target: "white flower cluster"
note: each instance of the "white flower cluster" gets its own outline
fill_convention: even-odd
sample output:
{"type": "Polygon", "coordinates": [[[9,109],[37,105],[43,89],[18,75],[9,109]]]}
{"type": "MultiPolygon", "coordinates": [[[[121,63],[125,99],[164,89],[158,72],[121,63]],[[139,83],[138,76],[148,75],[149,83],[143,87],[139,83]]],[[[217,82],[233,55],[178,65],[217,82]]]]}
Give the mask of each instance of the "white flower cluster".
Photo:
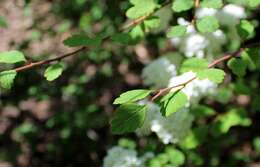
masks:
{"type": "MultiPolygon", "coordinates": [[[[182,90],[188,97],[190,102],[190,103],[195,104],[203,97],[207,95],[212,95],[214,94],[217,87],[217,84],[214,83],[207,79],[200,80],[198,79],[194,79],[194,80],[186,85],[182,90]]],[[[168,87],[172,87],[186,82],[190,80],[195,77],[196,77],[196,74],[190,71],[191,72],[187,72],[179,76],[174,77],[170,79],[168,87]]],[[[175,91],[175,89],[172,89],[172,91],[175,91]]],[[[178,89],[177,87],[176,89],[178,89]]]]}
{"type": "Polygon", "coordinates": [[[239,19],[246,18],[246,14],[245,9],[241,6],[233,4],[230,4],[226,5],[220,10],[215,9],[211,8],[201,8],[196,11],[196,16],[197,18],[201,18],[207,16],[213,16],[217,17],[220,23],[220,24],[230,26],[235,26],[239,21],[239,19]]]}
{"type": "MultiPolygon", "coordinates": [[[[194,25],[182,18],[178,18],[177,22],[179,25],[183,25],[187,26],[187,32],[184,37],[180,37],[172,38],[171,41],[174,46],[179,48],[180,52],[184,53],[185,57],[190,57],[195,56],[199,58],[202,58],[206,56],[211,56],[221,51],[221,46],[227,42],[226,37],[224,33],[220,30],[216,30],[215,32],[206,34],[201,34],[196,31],[194,25]]],[[[221,24],[230,27],[229,29],[235,37],[239,39],[235,31],[234,27],[239,21],[239,19],[246,17],[245,9],[240,6],[232,4],[228,4],[220,10],[209,8],[201,8],[197,10],[195,15],[197,19],[207,16],[213,16],[217,18],[221,24]]]]}
{"type": "MultiPolygon", "coordinates": [[[[207,79],[201,80],[196,79],[186,85],[182,90],[189,98],[189,103],[184,107],[175,113],[167,117],[163,117],[160,112],[160,107],[155,104],[149,102],[145,102],[148,107],[148,111],[144,123],[142,127],[136,130],[137,135],[148,135],[152,132],[155,132],[161,141],[165,144],[176,143],[180,141],[189,133],[193,120],[193,116],[189,112],[189,108],[190,104],[196,104],[202,97],[210,94],[214,94],[215,89],[217,85],[207,79]]],[[[178,76],[172,77],[169,82],[168,86],[170,87],[184,83],[192,79],[196,74],[192,72],[188,72],[178,76]]]]}
{"type": "Polygon", "coordinates": [[[166,87],[169,81],[169,79],[176,75],[176,69],[175,65],[171,64],[171,62],[166,58],[160,58],[154,61],[150,64],[145,67],[142,72],[142,76],[144,81],[144,84],[148,85],[152,85],[158,88],[165,87],[166,87]]]}
{"type": "Polygon", "coordinates": [[[168,117],[163,117],[160,112],[160,108],[156,104],[149,102],[147,102],[148,109],[146,118],[144,123],[142,127],[136,130],[136,133],[141,136],[145,135],[149,135],[151,132],[155,132],[159,138],[164,144],[175,143],[179,142],[181,140],[187,135],[190,130],[192,124],[193,118],[193,117],[189,112],[188,108],[184,108],[180,110],[168,117]]]}
{"type": "Polygon", "coordinates": [[[104,159],[103,163],[103,167],[145,167],[145,163],[146,161],[154,156],[153,154],[149,152],[140,157],[137,156],[137,152],[135,150],[123,148],[119,146],[114,146],[116,147],[113,147],[109,150],[107,155],[104,159]]]}
{"type": "MultiPolygon", "coordinates": [[[[195,56],[199,58],[207,57],[209,59],[213,58],[213,56],[221,52],[222,46],[228,41],[227,38],[232,38],[239,41],[240,40],[234,28],[238,23],[240,19],[246,17],[245,9],[239,5],[229,4],[220,9],[200,8],[196,11],[196,18],[199,19],[206,16],[214,16],[219,20],[220,24],[226,26],[233,36],[227,36],[220,30],[216,30],[215,32],[211,33],[202,34],[196,31],[194,25],[182,18],[177,19],[178,24],[187,26],[187,32],[185,36],[171,39],[172,44],[176,47],[187,57],[195,56]]],[[[153,103],[147,102],[148,110],[147,115],[144,123],[142,127],[136,130],[137,135],[148,135],[153,132],[155,132],[161,141],[165,144],[172,143],[176,143],[183,139],[189,131],[192,125],[193,117],[189,112],[190,105],[196,105],[202,97],[214,94],[217,86],[216,84],[207,79],[201,80],[195,79],[186,85],[182,90],[189,98],[189,102],[181,109],[168,117],[163,117],[160,112],[160,107],[153,103]]],[[[170,87],[184,83],[197,76],[192,72],[188,72],[176,77],[177,74],[175,65],[170,63],[170,61],[165,58],[160,58],[144,68],[142,75],[144,79],[144,83],[148,85],[152,85],[156,87],[170,87]]]]}

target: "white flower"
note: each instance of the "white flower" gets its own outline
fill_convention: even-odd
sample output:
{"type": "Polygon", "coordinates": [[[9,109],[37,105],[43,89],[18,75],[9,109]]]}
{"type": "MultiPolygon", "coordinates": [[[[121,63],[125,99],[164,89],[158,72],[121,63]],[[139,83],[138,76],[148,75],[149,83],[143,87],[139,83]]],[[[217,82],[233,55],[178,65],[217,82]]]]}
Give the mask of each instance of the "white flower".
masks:
{"type": "Polygon", "coordinates": [[[222,33],[224,32],[220,30],[217,30],[211,34],[215,37],[215,39],[219,41],[217,42],[224,43],[226,41],[226,37],[224,33],[222,33]]]}
{"type": "MultiPolygon", "coordinates": [[[[216,84],[212,82],[207,79],[200,80],[198,79],[194,79],[185,86],[182,90],[188,97],[190,101],[190,103],[196,104],[203,96],[214,94],[215,91],[217,86],[216,84]]],[[[181,84],[191,80],[192,78],[196,77],[196,74],[190,71],[191,72],[187,72],[179,76],[174,77],[170,79],[168,87],[173,87],[173,86],[181,84]]],[[[175,88],[177,89],[173,89],[172,91],[174,91],[179,88],[175,88]]]]}
{"type": "Polygon", "coordinates": [[[223,10],[223,12],[233,16],[234,17],[239,19],[247,17],[246,16],[245,9],[241,6],[233,4],[227,4],[229,5],[225,5],[222,10],[223,10]]]}
{"type": "Polygon", "coordinates": [[[141,163],[142,163],[141,160],[139,160],[137,156],[137,152],[134,150],[127,149],[117,146],[115,146],[108,151],[108,155],[104,158],[103,167],[140,167],[141,163]]]}
{"type": "Polygon", "coordinates": [[[245,9],[241,6],[233,4],[229,4],[225,6],[224,6],[222,10],[217,13],[216,16],[221,24],[233,27],[234,26],[239,23],[239,20],[246,17],[245,9]]]}
{"type": "Polygon", "coordinates": [[[182,49],[186,57],[189,57],[196,56],[200,58],[204,57],[204,52],[203,50],[208,46],[208,42],[207,39],[203,36],[199,34],[192,34],[185,39],[185,43],[186,45],[181,46],[181,51],[182,49]]]}
{"type": "Polygon", "coordinates": [[[159,116],[155,119],[151,121],[151,130],[157,134],[157,135],[161,140],[164,144],[175,143],[176,143],[182,140],[189,132],[192,124],[193,118],[193,116],[189,113],[189,109],[188,108],[184,108],[174,113],[168,117],[159,116]]]}
{"type": "Polygon", "coordinates": [[[174,64],[171,64],[171,63],[168,59],[164,58],[160,58],[154,61],[150,64],[145,67],[142,72],[142,76],[144,80],[144,84],[149,85],[153,85],[158,88],[167,86],[167,84],[169,80],[171,77],[176,75],[176,68],[174,64]]]}
{"type": "Polygon", "coordinates": [[[201,18],[207,16],[215,16],[215,15],[218,11],[216,9],[210,8],[198,8],[200,9],[196,10],[196,15],[195,13],[196,17],[197,18],[201,18]]]}
{"type": "Polygon", "coordinates": [[[161,115],[159,106],[153,103],[149,102],[147,102],[148,110],[146,115],[147,115],[144,123],[142,127],[138,129],[137,129],[136,133],[139,135],[148,135],[152,132],[155,132],[158,137],[164,144],[175,143],[176,143],[183,139],[188,133],[191,127],[192,122],[193,120],[193,116],[189,113],[189,109],[187,108],[186,107],[174,113],[168,117],[164,117],[161,115]]]}
{"type": "Polygon", "coordinates": [[[147,108],[147,113],[143,124],[142,127],[138,128],[136,131],[137,135],[141,136],[145,136],[150,134],[151,132],[151,121],[159,117],[160,117],[160,108],[159,106],[154,104],[154,103],[149,102],[145,102],[145,106],[146,105],[148,109],[147,108]]]}
{"type": "Polygon", "coordinates": [[[145,165],[146,161],[154,157],[154,154],[151,152],[146,152],[143,156],[139,157],[137,156],[137,152],[134,150],[123,148],[119,146],[113,146],[108,152],[107,156],[104,158],[103,167],[145,167],[145,165]]]}
{"type": "Polygon", "coordinates": [[[205,57],[203,56],[205,55],[204,52],[205,48],[209,45],[209,41],[203,36],[198,33],[194,33],[195,29],[194,31],[191,24],[190,26],[187,27],[191,27],[190,28],[189,32],[190,31],[189,35],[185,35],[187,36],[183,38],[173,38],[171,39],[171,43],[175,46],[180,46],[180,51],[183,52],[186,57],[190,57],[195,56],[199,58],[205,57]]]}

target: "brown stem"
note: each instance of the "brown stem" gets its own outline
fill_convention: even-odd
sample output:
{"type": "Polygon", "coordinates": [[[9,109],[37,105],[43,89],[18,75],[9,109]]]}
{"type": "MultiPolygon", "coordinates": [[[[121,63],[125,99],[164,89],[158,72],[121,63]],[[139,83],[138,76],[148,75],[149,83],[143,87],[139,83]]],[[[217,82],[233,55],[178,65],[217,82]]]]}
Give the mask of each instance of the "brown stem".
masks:
{"type": "MultiPolygon", "coordinates": [[[[31,63],[16,68],[12,70],[16,70],[14,71],[18,72],[30,69],[36,67],[46,64],[48,64],[52,62],[59,61],[65,58],[76,55],[77,54],[86,50],[87,50],[87,47],[84,46],[70,53],[65,54],[57,57],[55,58],[44,60],[39,61],[35,62],[29,62],[31,63]]],[[[170,4],[171,1],[169,0],[164,3],[158,8],[152,12],[143,16],[132,21],[128,24],[123,27],[124,28],[119,29],[119,32],[125,31],[126,30],[141,23],[142,22],[147,18],[152,15],[156,12],[169,4],[170,4]]],[[[104,38],[102,42],[106,41],[110,39],[109,35],[108,37],[104,38]]]]}
{"type": "Polygon", "coordinates": [[[49,59],[36,62],[32,62],[29,64],[13,69],[17,72],[18,72],[33,68],[39,66],[46,64],[48,64],[52,62],[59,61],[67,57],[75,55],[78,53],[83,51],[87,49],[86,47],[82,47],[82,48],[76,50],[70,53],[65,54],[54,58],[49,59]]]}
{"type": "MultiPolygon", "coordinates": [[[[245,49],[246,48],[242,48],[237,51],[230,54],[227,54],[220,58],[215,60],[207,66],[209,67],[207,68],[212,68],[218,64],[220,64],[220,63],[228,60],[232,58],[240,55],[245,49]]],[[[174,86],[161,89],[158,90],[156,94],[152,97],[152,101],[153,101],[157,98],[167,93],[172,89],[177,87],[184,86],[181,89],[183,88],[189,83],[196,79],[198,77],[194,77],[189,80],[185,82],[174,86]]],[[[256,43],[252,44],[246,45],[246,47],[250,47],[259,46],[260,44],[260,43],[256,43]]]]}
{"type": "Polygon", "coordinates": [[[157,98],[163,95],[164,95],[170,91],[171,89],[179,87],[183,87],[181,89],[187,85],[187,84],[196,79],[196,77],[194,77],[192,78],[187,81],[183,83],[179,84],[169,87],[158,90],[158,92],[153,96],[151,100],[153,101],[157,98]]]}
{"type": "Polygon", "coordinates": [[[195,8],[198,8],[200,4],[200,0],[195,0],[195,8]]]}

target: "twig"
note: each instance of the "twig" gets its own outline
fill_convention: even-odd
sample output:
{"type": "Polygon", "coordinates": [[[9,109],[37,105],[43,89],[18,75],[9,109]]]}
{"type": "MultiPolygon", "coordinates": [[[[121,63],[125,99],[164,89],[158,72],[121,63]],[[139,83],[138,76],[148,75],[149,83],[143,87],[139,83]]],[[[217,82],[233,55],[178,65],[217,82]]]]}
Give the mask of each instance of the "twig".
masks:
{"type": "Polygon", "coordinates": [[[195,79],[197,78],[195,77],[192,78],[187,81],[183,83],[179,84],[169,87],[161,89],[159,89],[155,95],[156,96],[153,96],[151,100],[153,101],[157,98],[163,95],[164,95],[170,91],[171,89],[181,87],[180,89],[184,88],[186,85],[195,79]]]}
{"type": "Polygon", "coordinates": [[[198,8],[200,4],[200,0],[195,0],[195,8],[198,8]]]}
{"type": "MultiPolygon", "coordinates": [[[[234,57],[236,57],[240,55],[246,48],[255,46],[259,46],[260,44],[260,43],[255,43],[247,45],[246,46],[245,48],[242,48],[237,51],[230,54],[226,54],[222,57],[213,61],[213,62],[208,65],[208,68],[212,68],[218,64],[220,64],[220,63],[228,60],[234,57]]],[[[189,83],[196,79],[198,77],[194,77],[189,80],[185,82],[174,86],[161,89],[160,88],[157,92],[156,90],[157,93],[150,99],[153,101],[159,97],[166,94],[167,93],[172,89],[178,87],[183,87],[179,89],[182,89],[183,88],[189,83]]]]}
{"type": "MultiPolygon", "coordinates": [[[[31,63],[16,68],[12,70],[14,70],[17,72],[18,72],[30,69],[36,67],[46,64],[48,64],[52,62],[59,61],[65,58],[76,55],[77,54],[86,50],[87,50],[87,47],[84,46],[74,51],[57,57],[45,60],[38,61],[34,62],[29,62],[31,63]]],[[[156,9],[152,12],[134,20],[133,20],[122,28],[118,30],[120,31],[119,32],[125,31],[126,30],[141,23],[147,18],[155,13],[159,10],[168,5],[171,1],[169,0],[164,3],[158,8],[156,9]]],[[[104,42],[110,39],[110,36],[104,38],[102,42],[104,42]]]]}
{"type": "Polygon", "coordinates": [[[78,53],[83,51],[87,49],[88,48],[84,47],[81,48],[70,53],[69,53],[59,56],[58,57],[49,59],[36,62],[32,62],[29,64],[13,69],[17,72],[18,72],[33,68],[33,67],[40,66],[46,64],[48,64],[52,62],[59,61],[65,58],[70,56],[75,55],[78,53]]]}

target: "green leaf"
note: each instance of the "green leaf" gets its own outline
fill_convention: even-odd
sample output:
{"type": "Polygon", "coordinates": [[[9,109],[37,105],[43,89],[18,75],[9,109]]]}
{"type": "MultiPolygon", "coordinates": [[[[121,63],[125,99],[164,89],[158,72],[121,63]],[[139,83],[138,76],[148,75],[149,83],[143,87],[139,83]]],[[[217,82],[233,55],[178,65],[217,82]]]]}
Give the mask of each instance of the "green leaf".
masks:
{"type": "Polygon", "coordinates": [[[84,35],[74,35],[70,37],[63,41],[64,45],[71,47],[84,46],[99,46],[102,40],[100,37],[90,38],[84,35]]]}
{"type": "Polygon", "coordinates": [[[131,37],[134,39],[138,39],[144,37],[145,34],[143,29],[142,25],[138,25],[134,27],[130,32],[131,37]]]}
{"type": "Polygon", "coordinates": [[[129,103],[131,104],[124,104],[119,107],[116,112],[111,122],[111,125],[112,133],[116,134],[120,134],[132,132],[143,125],[147,109],[147,107],[142,105],[133,104],[129,103]]]}
{"type": "Polygon", "coordinates": [[[48,81],[52,81],[56,79],[62,74],[63,70],[63,66],[61,64],[57,63],[58,64],[54,64],[48,67],[45,71],[44,76],[48,81]]]}
{"type": "Polygon", "coordinates": [[[241,38],[243,39],[247,39],[251,37],[252,35],[253,37],[254,31],[254,25],[249,22],[250,21],[245,20],[241,20],[239,25],[237,25],[237,31],[241,38]]]}
{"type": "Polygon", "coordinates": [[[211,16],[207,16],[205,17],[204,17],[200,19],[196,22],[197,29],[202,33],[207,33],[216,31],[219,27],[219,25],[218,21],[215,17],[211,16]]]}
{"type": "Polygon", "coordinates": [[[215,93],[214,100],[215,100],[223,104],[227,104],[231,99],[233,94],[233,90],[228,87],[223,87],[218,89],[216,95],[215,93]]]}
{"type": "Polygon", "coordinates": [[[186,26],[178,25],[179,26],[175,26],[171,27],[170,31],[167,33],[167,37],[170,38],[177,37],[181,37],[185,35],[186,33],[186,26]]]}
{"type": "Polygon", "coordinates": [[[6,19],[2,16],[0,16],[0,27],[6,28],[8,25],[6,19]]]}
{"type": "Polygon", "coordinates": [[[218,84],[222,82],[223,82],[225,74],[225,72],[224,71],[219,69],[214,69],[214,68],[212,69],[208,69],[200,71],[197,72],[197,77],[200,79],[209,79],[209,80],[218,84]]]}
{"type": "Polygon", "coordinates": [[[196,58],[190,58],[186,60],[182,63],[182,65],[180,71],[182,73],[186,72],[191,71],[195,72],[203,70],[208,68],[208,63],[206,59],[196,58]]]}
{"type": "Polygon", "coordinates": [[[127,10],[126,15],[128,18],[135,19],[145,15],[154,11],[154,9],[158,7],[158,4],[153,0],[130,0],[130,1],[134,6],[127,10]]]}
{"type": "Polygon", "coordinates": [[[175,0],[174,2],[173,0],[172,7],[173,11],[176,12],[181,12],[186,11],[192,8],[194,4],[194,0],[175,0]]]}
{"type": "Polygon", "coordinates": [[[11,71],[4,71],[0,73],[0,87],[4,88],[5,89],[10,89],[12,86],[15,78],[17,74],[18,73],[14,70],[9,70],[11,71]]]}
{"type": "Polygon", "coordinates": [[[26,61],[25,57],[24,57],[23,53],[13,50],[15,51],[1,52],[0,55],[0,63],[5,63],[12,64],[24,61],[26,61]]]}
{"type": "Polygon", "coordinates": [[[191,110],[191,112],[194,116],[198,118],[203,117],[211,116],[215,114],[215,111],[213,109],[203,105],[198,105],[200,106],[197,106],[191,110]]]}
{"type": "Polygon", "coordinates": [[[182,166],[185,162],[185,155],[180,151],[174,148],[168,147],[167,147],[165,152],[166,152],[173,167],[175,167],[182,166]]]}
{"type": "Polygon", "coordinates": [[[246,49],[246,50],[242,52],[240,56],[243,61],[247,64],[247,68],[252,71],[256,69],[256,62],[251,58],[249,54],[248,49],[246,49]]]}
{"type": "Polygon", "coordinates": [[[193,149],[195,148],[204,142],[207,136],[208,132],[208,130],[209,130],[207,126],[202,126],[200,127],[194,128],[183,141],[182,140],[180,144],[183,148],[188,149],[193,149]]]}
{"type": "Polygon", "coordinates": [[[127,33],[117,33],[111,37],[112,40],[118,43],[123,44],[128,44],[132,42],[132,40],[131,36],[127,33]]]}
{"type": "Polygon", "coordinates": [[[161,104],[160,103],[161,109],[162,116],[163,115],[167,117],[172,114],[176,112],[183,107],[184,107],[187,102],[188,98],[187,98],[186,94],[181,91],[177,91],[175,92],[171,92],[169,93],[160,100],[161,104]]]}
{"type": "Polygon", "coordinates": [[[258,7],[256,6],[260,5],[260,0],[248,0],[248,5],[251,7],[258,7]]]}
{"type": "Polygon", "coordinates": [[[116,98],[113,104],[121,104],[125,103],[134,102],[138,100],[140,100],[146,97],[152,92],[151,90],[139,89],[138,90],[134,90],[128,91],[120,95],[120,97],[116,98]]]}
{"type": "Polygon", "coordinates": [[[241,59],[237,58],[233,58],[229,60],[227,64],[230,69],[231,69],[234,74],[240,77],[243,77],[246,73],[247,64],[241,59]]]}
{"type": "Polygon", "coordinates": [[[145,20],[144,19],[143,25],[144,23],[145,32],[149,32],[151,30],[160,26],[160,19],[157,17],[154,16],[149,18],[145,20]]]}
{"type": "Polygon", "coordinates": [[[213,8],[217,9],[222,7],[223,5],[223,1],[221,0],[203,0],[202,2],[201,0],[201,4],[200,2],[201,7],[209,8],[213,8]]]}
{"type": "Polygon", "coordinates": [[[256,137],[253,139],[253,143],[254,149],[259,155],[260,151],[260,137],[256,137]]]}
{"type": "Polygon", "coordinates": [[[246,112],[244,109],[240,108],[238,109],[233,109],[224,114],[219,117],[216,123],[213,127],[214,131],[220,133],[227,133],[231,127],[236,126],[249,126],[251,125],[251,121],[250,118],[247,117],[246,112]]]}

